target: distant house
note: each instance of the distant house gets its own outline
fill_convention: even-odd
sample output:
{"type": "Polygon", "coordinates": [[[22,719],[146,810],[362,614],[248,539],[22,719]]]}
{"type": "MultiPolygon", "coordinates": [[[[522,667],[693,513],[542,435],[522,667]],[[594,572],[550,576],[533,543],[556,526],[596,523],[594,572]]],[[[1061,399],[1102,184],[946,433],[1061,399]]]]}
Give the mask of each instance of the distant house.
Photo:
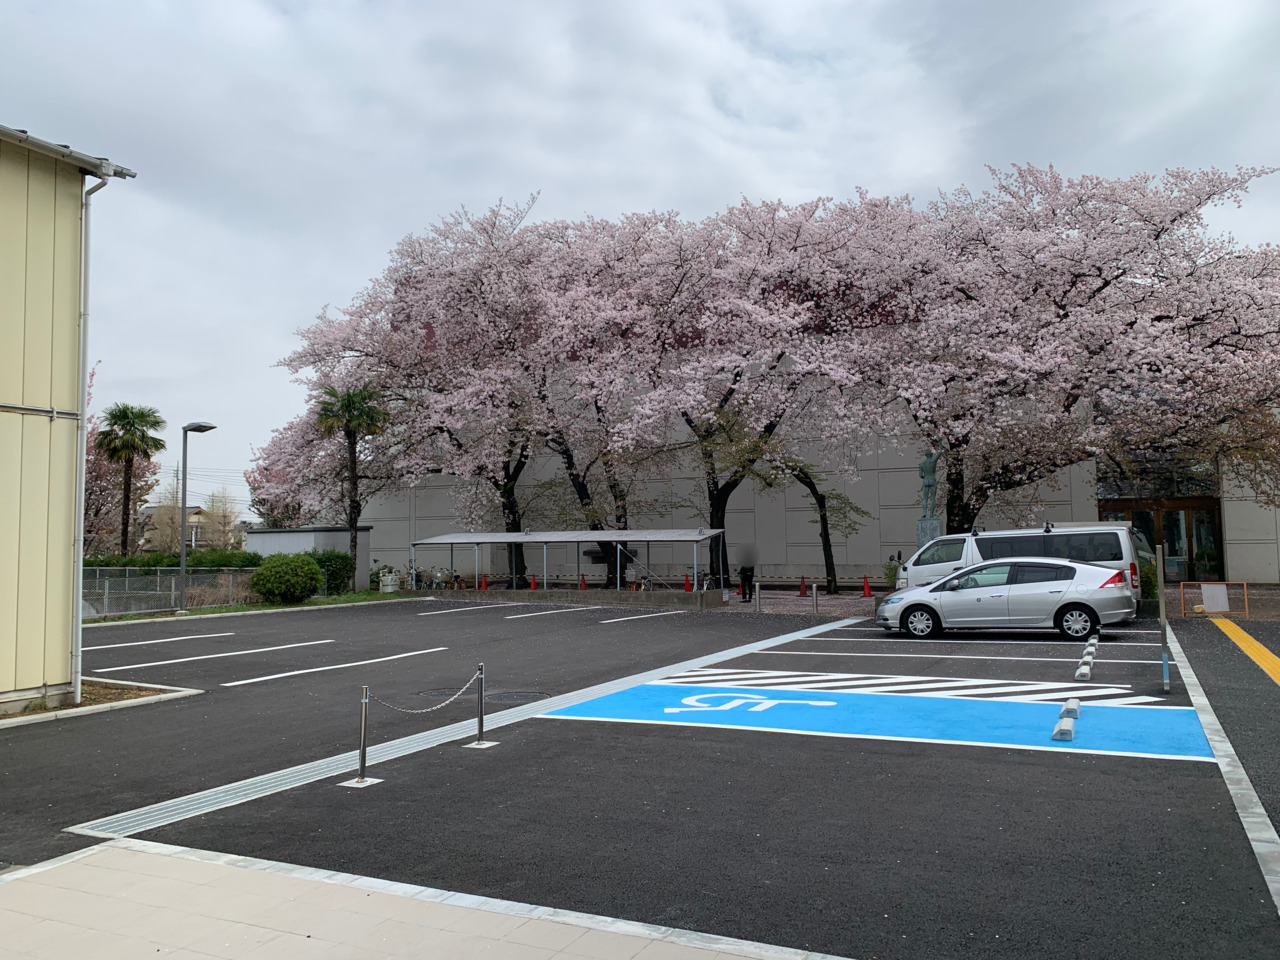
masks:
{"type": "Polygon", "coordinates": [[[87,313],[88,196],[114,177],[133,177],[135,173],[108,161],[32,137],[26,131],[0,126],[0,713],[16,711],[43,697],[54,703],[77,698],[79,682],[80,564],[83,536],[84,411],[87,373],[84,354],[87,313]],[[85,177],[102,181],[85,193],[85,177]]]}

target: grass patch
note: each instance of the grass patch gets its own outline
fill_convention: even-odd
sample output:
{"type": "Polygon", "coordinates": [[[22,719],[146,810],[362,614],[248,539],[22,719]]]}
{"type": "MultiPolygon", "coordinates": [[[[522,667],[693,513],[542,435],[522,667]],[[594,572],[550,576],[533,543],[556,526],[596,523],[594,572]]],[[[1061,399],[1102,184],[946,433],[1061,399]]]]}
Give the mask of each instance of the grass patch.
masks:
{"type": "MultiPolygon", "coordinates": [[[[190,611],[190,616],[221,613],[252,612],[286,609],[295,609],[340,604],[358,603],[402,599],[403,595],[381,593],[376,590],[366,590],[312,598],[299,604],[248,603],[196,608],[190,611]]],[[[172,611],[159,611],[161,612],[128,614],[93,619],[93,623],[110,623],[126,621],[175,618],[172,611]]]]}
{"type": "Polygon", "coordinates": [[[165,691],[142,687],[127,687],[103,684],[87,680],[82,682],[81,702],[77,707],[70,704],[60,705],[51,705],[45,698],[41,698],[27,705],[19,715],[30,715],[43,713],[55,710],[66,710],[75,709],[154,695],[165,691]]]}

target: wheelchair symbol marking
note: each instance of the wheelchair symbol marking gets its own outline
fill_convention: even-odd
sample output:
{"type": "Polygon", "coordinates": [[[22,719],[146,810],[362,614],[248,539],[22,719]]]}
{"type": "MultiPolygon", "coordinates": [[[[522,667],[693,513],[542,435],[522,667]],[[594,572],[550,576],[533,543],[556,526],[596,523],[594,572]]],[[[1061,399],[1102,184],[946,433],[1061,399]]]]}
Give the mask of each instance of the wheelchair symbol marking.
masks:
{"type": "Polygon", "coordinates": [[[721,711],[730,710],[746,704],[753,704],[748,708],[748,712],[761,712],[780,704],[795,704],[821,707],[836,706],[836,701],[790,700],[775,699],[753,694],[721,693],[705,693],[687,697],[680,701],[686,706],[664,708],[664,713],[673,713],[707,711],[721,711]],[[714,698],[728,698],[726,703],[712,706],[703,702],[714,698]]]}

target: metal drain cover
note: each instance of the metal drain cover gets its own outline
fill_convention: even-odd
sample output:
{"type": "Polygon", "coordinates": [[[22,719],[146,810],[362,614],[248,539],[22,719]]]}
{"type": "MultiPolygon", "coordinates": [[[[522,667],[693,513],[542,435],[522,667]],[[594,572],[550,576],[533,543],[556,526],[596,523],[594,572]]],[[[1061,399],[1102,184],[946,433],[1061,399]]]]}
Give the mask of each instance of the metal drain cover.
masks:
{"type": "Polygon", "coordinates": [[[486,701],[495,703],[514,704],[530,703],[549,698],[550,694],[538,692],[520,691],[505,691],[486,695],[486,701]]]}

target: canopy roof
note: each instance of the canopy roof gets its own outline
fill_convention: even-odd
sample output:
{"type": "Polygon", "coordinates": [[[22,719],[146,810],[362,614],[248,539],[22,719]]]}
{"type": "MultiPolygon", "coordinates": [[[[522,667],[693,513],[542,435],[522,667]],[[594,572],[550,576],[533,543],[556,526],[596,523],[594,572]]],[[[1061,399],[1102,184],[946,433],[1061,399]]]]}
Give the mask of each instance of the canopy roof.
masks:
{"type": "Polygon", "coordinates": [[[472,545],[522,543],[547,544],[551,543],[618,542],[634,543],[645,542],[701,542],[723,533],[722,528],[698,528],[693,529],[641,530],[598,530],[498,532],[450,533],[413,542],[413,546],[444,545],[472,545]]]}

